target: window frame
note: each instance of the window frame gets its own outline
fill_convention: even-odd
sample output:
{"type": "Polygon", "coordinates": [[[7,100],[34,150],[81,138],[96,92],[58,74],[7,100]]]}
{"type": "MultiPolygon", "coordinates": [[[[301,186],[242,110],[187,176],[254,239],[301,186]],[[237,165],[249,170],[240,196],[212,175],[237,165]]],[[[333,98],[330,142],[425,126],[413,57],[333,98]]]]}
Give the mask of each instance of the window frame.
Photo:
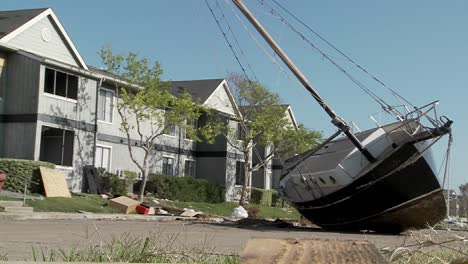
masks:
{"type": "Polygon", "coordinates": [[[177,137],[177,130],[176,128],[177,126],[173,124],[169,125],[166,125],[167,118],[166,117],[166,113],[167,111],[171,111],[170,108],[165,108],[164,111],[164,125],[165,131],[163,132],[164,134],[165,135],[169,137],[177,137]],[[171,129],[172,127],[174,132],[172,133],[174,134],[168,133],[173,130],[171,129]]]}
{"type": "Polygon", "coordinates": [[[41,125],[40,142],[39,157],[39,161],[43,161],[52,163],[60,167],[67,168],[73,168],[74,166],[74,160],[75,152],[74,154],[75,148],[75,131],[72,129],[67,129],[59,127],[52,126],[46,125],[41,125]],[[60,162],[59,164],[52,161],[43,159],[42,151],[44,151],[43,146],[43,133],[44,128],[59,130],[62,132],[61,138],[60,155],[60,162]],[[70,161],[71,165],[66,165],[64,161],[66,157],[65,146],[67,137],[66,136],[66,132],[70,132],[72,133],[71,154],[71,159],[70,161]]]}
{"type": "Polygon", "coordinates": [[[243,131],[242,124],[240,121],[236,121],[236,139],[239,141],[244,141],[245,139],[245,131],[243,131]]]}
{"type": "MultiPolygon", "coordinates": [[[[98,93],[98,111],[97,116],[98,122],[103,123],[109,124],[113,124],[114,118],[114,114],[116,93],[114,90],[102,87],[100,87],[98,93]],[[111,106],[111,121],[103,120],[99,119],[99,111],[100,111],[99,107],[100,101],[99,99],[101,90],[105,91],[106,95],[109,91],[109,93],[113,93],[112,97],[111,106]]],[[[102,109],[100,110],[105,110],[105,104],[102,109]]],[[[105,115],[104,113],[104,117],[105,119],[105,115]]]]}
{"type": "Polygon", "coordinates": [[[247,180],[245,178],[245,172],[244,168],[245,164],[245,161],[236,160],[236,164],[235,179],[235,185],[239,186],[243,185],[243,182],[241,180],[241,175],[243,175],[243,180],[247,180]],[[238,165],[239,163],[239,167],[238,169],[238,165]]]}
{"type": "Polygon", "coordinates": [[[47,66],[44,66],[43,90],[43,94],[46,96],[71,102],[76,103],[77,103],[78,99],[79,89],[79,82],[80,84],[79,76],[72,74],[68,73],[68,72],[51,67],[47,66]],[[65,74],[66,78],[65,91],[65,96],[59,95],[57,93],[57,72],[59,72],[65,74]],[[73,76],[77,79],[76,88],[76,98],[69,97],[68,94],[68,90],[69,76],[73,76]],[[53,93],[46,91],[47,82],[46,81],[47,71],[49,70],[54,72],[53,83],[53,93]]]}
{"type": "Polygon", "coordinates": [[[189,177],[196,178],[196,160],[190,158],[186,158],[184,161],[184,177],[189,177]],[[186,166],[187,164],[187,162],[189,162],[193,163],[192,169],[193,175],[186,175],[187,170],[186,166]]]}
{"type": "MultiPolygon", "coordinates": [[[[109,149],[109,153],[108,168],[106,168],[106,171],[110,172],[112,168],[112,146],[100,144],[96,144],[94,159],[95,159],[94,166],[97,167],[96,165],[96,161],[97,155],[96,157],[97,149],[97,148],[108,149],[109,149]]],[[[101,158],[101,164],[102,162],[102,156],[101,158]]],[[[100,167],[103,168],[105,167],[100,167]]]]}
{"type": "MultiPolygon", "coordinates": [[[[187,124],[189,124],[189,122],[193,123],[193,124],[195,131],[196,132],[197,132],[198,126],[198,120],[196,119],[192,119],[188,121],[187,120],[187,124]]],[[[186,134],[186,130],[185,128],[184,138],[185,140],[190,141],[194,141],[194,139],[188,137],[187,132],[186,134]]]]}
{"type": "MultiPolygon", "coordinates": [[[[174,166],[175,158],[170,156],[163,156],[162,159],[163,157],[162,161],[162,165],[161,170],[162,168],[162,173],[163,175],[174,176],[175,170],[174,172],[175,167],[174,166]],[[167,173],[166,174],[165,167],[165,162],[164,164],[165,159],[169,160],[170,159],[172,160],[171,169],[171,174],[167,173]]],[[[168,162],[167,164],[169,164],[168,162]]]]}

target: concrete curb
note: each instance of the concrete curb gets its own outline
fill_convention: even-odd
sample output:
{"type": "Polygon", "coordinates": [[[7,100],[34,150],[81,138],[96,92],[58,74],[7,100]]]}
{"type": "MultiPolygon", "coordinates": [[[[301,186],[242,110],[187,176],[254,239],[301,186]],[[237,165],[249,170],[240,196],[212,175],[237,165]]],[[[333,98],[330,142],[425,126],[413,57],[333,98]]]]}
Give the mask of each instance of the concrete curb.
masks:
{"type": "Polygon", "coordinates": [[[0,212],[0,221],[23,220],[104,220],[127,221],[155,221],[166,222],[180,220],[192,220],[196,218],[191,217],[169,216],[142,215],[136,214],[105,214],[83,213],[67,213],[45,212],[23,213],[22,214],[5,212],[0,212]]]}

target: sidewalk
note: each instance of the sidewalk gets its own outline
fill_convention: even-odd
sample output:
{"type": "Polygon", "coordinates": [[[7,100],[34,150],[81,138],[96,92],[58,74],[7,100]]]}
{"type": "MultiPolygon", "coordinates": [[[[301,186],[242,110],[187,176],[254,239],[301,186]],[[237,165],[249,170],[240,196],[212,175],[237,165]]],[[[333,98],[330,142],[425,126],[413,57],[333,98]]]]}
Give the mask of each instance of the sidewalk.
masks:
{"type": "Polygon", "coordinates": [[[190,217],[152,215],[130,214],[113,214],[91,213],[72,213],[50,212],[17,213],[4,212],[0,212],[0,221],[23,220],[104,220],[127,221],[151,221],[168,222],[178,220],[192,220],[196,218],[190,217]]]}

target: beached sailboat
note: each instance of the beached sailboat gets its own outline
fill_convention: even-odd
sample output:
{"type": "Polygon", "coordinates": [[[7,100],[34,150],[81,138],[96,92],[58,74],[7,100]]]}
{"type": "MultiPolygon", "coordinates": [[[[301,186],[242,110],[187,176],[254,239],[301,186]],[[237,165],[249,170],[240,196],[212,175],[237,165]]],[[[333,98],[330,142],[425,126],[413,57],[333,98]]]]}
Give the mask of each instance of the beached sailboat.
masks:
{"type": "Polygon", "coordinates": [[[390,232],[397,232],[410,228],[424,228],[440,221],[445,217],[446,207],[442,190],[436,176],[430,148],[438,140],[445,135],[450,133],[452,121],[445,117],[439,118],[435,109],[437,101],[403,113],[395,108],[386,105],[384,110],[395,117],[396,122],[384,125],[379,125],[373,129],[357,133],[353,133],[349,125],[340,117],[333,110],[310,84],[306,78],[255,18],[241,0],[232,0],[313,97],[330,117],[334,125],[338,128],[337,132],[317,147],[286,161],[278,189],[281,196],[297,209],[303,216],[319,226],[334,229],[359,230],[363,229],[390,232]],[[338,138],[343,133],[344,137],[338,138]]]}

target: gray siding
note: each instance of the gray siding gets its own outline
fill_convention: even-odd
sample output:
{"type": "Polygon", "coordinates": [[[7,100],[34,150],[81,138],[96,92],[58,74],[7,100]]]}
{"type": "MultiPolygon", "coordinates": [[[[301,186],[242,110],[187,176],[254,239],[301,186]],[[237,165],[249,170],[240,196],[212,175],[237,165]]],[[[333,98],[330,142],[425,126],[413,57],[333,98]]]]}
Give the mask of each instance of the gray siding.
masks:
{"type": "Polygon", "coordinates": [[[94,157],[94,132],[85,131],[80,129],[65,126],[41,121],[37,121],[37,129],[35,129],[35,150],[34,157],[29,159],[39,160],[41,143],[41,135],[42,127],[45,126],[69,130],[74,132],[73,153],[73,166],[69,167],[65,166],[57,166],[57,168],[65,174],[69,187],[73,191],[77,192],[81,191],[82,185],[83,166],[88,165],[93,165],[94,157]]]}
{"type": "Polygon", "coordinates": [[[34,151],[35,139],[36,123],[3,123],[4,133],[4,141],[2,157],[34,160],[34,151]]]}
{"type": "MultiPolygon", "coordinates": [[[[4,103],[5,97],[4,99],[5,94],[6,84],[7,76],[6,78],[7,64],[7,55],[4,53],[0,52],[0,115],[4,113],[4,103]]],[[[3,157],[3,148],[4,132],[4,128],[3,123],[0,122],[0,157],[3,157]]]]}
{"type": "Polygon", "coordinates": [[[8,44],[14,47],[36,54],[75,66],[78,66],[70,48],[68,47],[64,38],[59,32],[58,28],[54,24],[51,19],[47,16],[9,41],[8,44]],[[46,42],[43,38],[43,30],[50,31],[50,40],[46,42]]]}
{"type": "Polygon", "coordinates": [[[33,59],[13,52],[8,58],[7,83],[7,87],[5,93],[5,97],[4,114],[26,114],[37,113],[38,91],[39,81],[40,63],[33,59]]]}
{"type": "Polygon", "coordinates": [[[38,113],[66,119],[74,120],[94,125],[95,121],[96,103],[96,98],[97,80],[90,79],[84,76],[80,76],[70,72],[73,75],[78,76],[78,96],[77,100],[70,99],[50,94],[44,92],[44,81],[45,67],[58,70],[64,72],[68,72],[59,68],[41,65],[39,74],[40,78],[38,87],[39,95],[40,93],[39,100],[38,113]]]}

